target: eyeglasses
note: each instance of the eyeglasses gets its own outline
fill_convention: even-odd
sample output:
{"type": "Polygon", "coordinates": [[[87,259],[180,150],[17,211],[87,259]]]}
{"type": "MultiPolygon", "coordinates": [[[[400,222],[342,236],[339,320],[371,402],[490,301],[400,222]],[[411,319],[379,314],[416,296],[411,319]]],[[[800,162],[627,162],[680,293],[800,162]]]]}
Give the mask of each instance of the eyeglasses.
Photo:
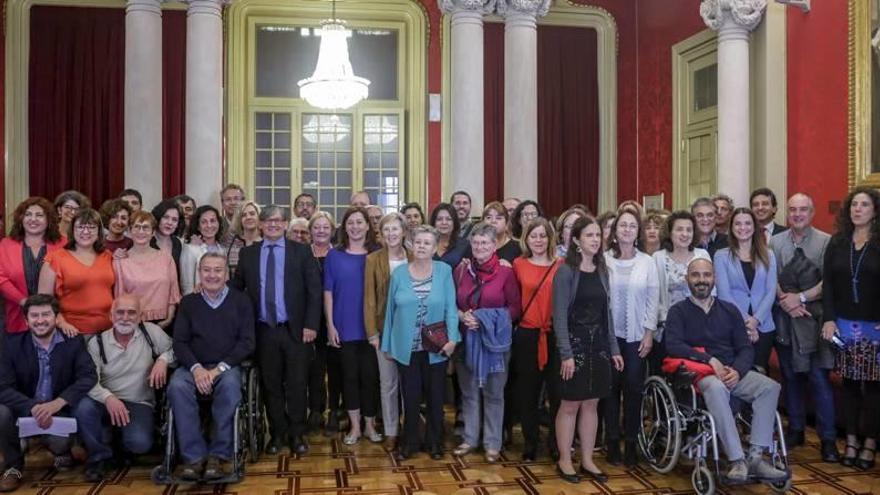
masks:
{"type": "Polygon", "coordinates": [[[99,227],[97,225],[91,224],[79,224],[75,226],[77,232],[93,232],[97,231],[99,227]]]}
{"type": "Polygon", "coordinates": [[[521,218],[526,219],[533,219],[538,217],[538,213],[536,212],[522,212],[521,214],[521,218]]]}
{"type": "Polygon", "coordinates": [[[79,208],[78,206],[68,205],[63,205],[62,204],[61,209],[66,212],[76,212],[79,208]]]}
{"type": "Polygon", "coordinates": [[[284,220],[280,218],[271,218],[261,221],[265,224],[283,224],[284,220]]]}

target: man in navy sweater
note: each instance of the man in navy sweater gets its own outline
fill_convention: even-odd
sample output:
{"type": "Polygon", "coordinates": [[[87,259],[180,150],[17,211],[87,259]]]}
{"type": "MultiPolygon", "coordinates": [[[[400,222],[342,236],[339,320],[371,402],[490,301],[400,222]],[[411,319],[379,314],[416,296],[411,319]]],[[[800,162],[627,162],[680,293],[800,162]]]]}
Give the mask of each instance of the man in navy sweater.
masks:
{"type": "Polygon", "coordinates": [[[241,399],[241,382],[240,363],[251,355],[255,349],[254,319],[250,300],[242,292],[226,287],[227,265],[225,256],[215,253],[206,253],[199,262],[198,274],[201,292],[185,296],[180,304],[175,323],[173,351],[181,366],[175,372],[169,384],[168,395],[173,412],[178,442],[184,463],[178,475],[186,481],[215,480],[226,476],[221,462],[232,460],[234,436],[234,412],[241,399]],[[200,430],[197,398],[196,394],[213,397],[212,412],[215,433],[209,446],[200,430]]]}
{"type": "Polygon", "coordinates": [[[785,481],[790,475],[787,471],[777,469],[764,460],[764,453],[771,445],[778,399],[781,388],[779,384],[762,374],[750,370],[754,360],[754,350],[748,339],[744,322],[736,306],[711,296],[714,285],[714,270],[711,260],[695,259],[688,265],[687,281],[692,296],[672,306],[668,312],[665,329],[666,349],[669,356],[710,364],[715,373],[701,379],[697,384],[715,421],[717,433],[730,463],[727,479],[730,484],[743,483],[753,479],[772,482],[785,481]],[[748,458],[744,454],[730,403],[731,395],[751,404],[753,413],[748,458]]]}
{"type": "MultiPolygon", "coordinates": [[[[41,428],[49,428],[56,416],[70,416],[73,409],[97,382],[95,366],[83,343],[82,337],[68,338],[56,328],[55,322],[59,309],[58,301],[51,295],[40,294],[28,297],[22,307],[30,331],[8,336],[0,363],[0,441],[5,467],[0,483],[0,492],[14,491],[19,485],[24,462],[15,421],[22,417],[33,417],[41,428]]],[[[69,454],[70,438],[45,435],[44,440],[55,456],[56,468],[66,468],[72,464],[69,454]]]]}

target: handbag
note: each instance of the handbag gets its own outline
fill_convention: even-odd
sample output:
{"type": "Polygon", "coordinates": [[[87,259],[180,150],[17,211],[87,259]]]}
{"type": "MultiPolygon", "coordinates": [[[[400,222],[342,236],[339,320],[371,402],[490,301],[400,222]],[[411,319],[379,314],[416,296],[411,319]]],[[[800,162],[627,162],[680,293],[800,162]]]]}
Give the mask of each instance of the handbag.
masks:
{"type": "Polygon", "coordinates": [[[442,349],[449,341],[446,323],[445,321],[441,321],[431,324],[422,326],[421,331],[421,344],[423,349],[429,352],[438,354],[441,353],[442,349]]]}

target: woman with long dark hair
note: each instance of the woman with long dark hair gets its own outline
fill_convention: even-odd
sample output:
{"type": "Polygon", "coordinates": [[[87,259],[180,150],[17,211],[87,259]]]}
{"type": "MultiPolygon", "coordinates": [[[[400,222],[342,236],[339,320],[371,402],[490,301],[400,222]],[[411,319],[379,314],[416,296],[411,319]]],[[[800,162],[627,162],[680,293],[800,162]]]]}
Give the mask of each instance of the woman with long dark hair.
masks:
{"type": "Polygon", "coordinates": [[[857,187],[846,197],[838,215],[836,232],[826,249],[823,272],[823,337],[831,341],[836,334],[844,343],[836,357],[835,367],[843,377],[841,408],[843,412],[846,431],[846,450],[841,462],[845,465],[868,469],[874,467],[878,435],[880,431],[880,328],[880,192],[873,188],[857,187]]]}
{"type": "Polygon", "coordinates": [[[168,199],[161,202],[153,208],[151,212],[157,223],[153,238],[150,242],[150,246],[165,252],[171,256],[179,273],[180,270],[179,265],[183,244],[180,238],[185,228],[182,211],[174,199],[168,199]]]}
{"type": "Polygon", "coordinates": [[[461,230],[460,229],[461,225],[456,211],[452,205],[448,203],[439,203],[432,212],[430,217],[429,224],[437,230],[438,236],[438,245],[433,259],[442,261],[455,268],[464,256],[468,248],[467,240],[460,237],[461,230]]]}
{"type": "Polygon", "coordinates": [[[225,255],[225,251],[220,241],[225,234],[225,223],[221,219],[220,211],[210,205],[204,205],[197,208],[192,218],[187,234],[187,243],[182,250],[180,265],[180,279],[182,296],[193,292],[197,283],[197,269],[199,261],[203,255],[209,252],[225,255]]]}
{"type": "Polygon", "coordinates": [[[530,200],[526,200],[519,203],[511,216],[510,227],[511,232],[514,239],[521,240],[524,232],[529,222],[535,219],[544,217],[544,211],[536,201],[530,200]]]}
{"type": "Polygon", "coordinates": [[[571,452],[576,422],[580,439],[581,455],[580,474],[604,483],[608,478],[592,461],[598,423],[597,405],[599,400],[611,394],[612,368],[622,372],[624,365],[611,321],[609,276],[602,251],[603,243],[601,225],[591,217],[583,216],[576,221],[572,228],[570,243],[564,263],[559,268],[553,282],[553,313],[557,347],[561,361],[560,374],[562,379],[561,404],[556,419],[556,438],[559,457],[557,472],[565,481],[576,482],[580,479],[572,465],[571,452]]]}

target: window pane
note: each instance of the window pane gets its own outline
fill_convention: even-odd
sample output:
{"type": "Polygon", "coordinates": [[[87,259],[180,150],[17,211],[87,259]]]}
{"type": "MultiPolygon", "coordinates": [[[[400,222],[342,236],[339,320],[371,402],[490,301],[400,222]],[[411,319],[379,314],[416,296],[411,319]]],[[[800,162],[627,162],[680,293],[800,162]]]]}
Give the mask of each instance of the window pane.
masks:
{"type": "Polygon", "coordinates": [[[347,114],[302,114],[302,124],[304,149],[306,140],[313,139],[318,145],[302,153],[303,171],[303,188],[309,187],[317,190],[321,209],[331,212],[348,205],[353,184],[352,169],[352,116],[347,114]]]}
{"type": "Polygon", "coordinates": [[[271,186],[271,172],[268,170],[262,170],[258,169],[256,172],[256,183],[257,187],[267,187],[271,186]]]}
{"type": "Polygon", "coordinates": [[[713,64],[697,70],[693,72],[694,110],[698,111],[713,107],[717,105],[717,64],[713,64]]]}
{"type": "Polygon", "coordinates": [[[283,189],[276,189],[274,193],[274,204],[287,207],[290,205],[290,188],[285,188],[283,189]]]}
{"type": "Polygon", "coordinates": [[[256,139],[255,144],[257,149],[270,149],[272,146],[271,133],[263,132],[258,132],[256,135],[256,139]]]}
{"type": "Polygon", "coordinates": [[[258,167],[267,167],[271,166],[271,152],[265,151],[256,151],[256,156],[255,165],[258,167]]]}
{"type": "Polygon", "coordinates": [[[286,170],[276,171],[274,175],[274,185],[282,187],[289,187],[290,183],[290,172],[286,170]]]}
{"type": "Polygon", "coordinates": [[[290,132],[281,132],[274,135],[274,144],[276,148],[281,148],[290,149],[290,132]]]}
{"type": "Polygon", "coordinates": [[[271,190],[267,188],[256,188],[256,202],[262,205],[266,205],[271,203],[271,190]]]}
{"type": "Polygon", "coordinates": [[[256,126],[256,130],[266,130],[271,129],[272,125],[272,117],[271,113],[266,113],[262,112],[260,113],[256,113],[255,120],[256,126]]]}
{"type": "Polygon", "coordinates": [[[364,171],[364,185],[376,199],[377,203],[387,212],[395,210],[402,201],[400,197],[398,180],[399,174],[399,149],[398,144],[399,132],[398,127],[399,117],[394,113],[384,115],[364,115],[364,151],[362,156],[364,171]]]}
{"type": "Polygon", "coordinates": [[[255,158],[254,180],[256,187],[256,202],[260,205],[265,205],[273,202],[275,193],[281,188],[288,188],[287,194],[289,198],[291,164],[289,131],[276,129],[275,125],[285,125],[288,129],[290,125],[290,116],[286,113],[261,112],[255,114],[255,120],[257,124],[254,137],[256,147],[255,158]],[[276,139],[284,135],[288,136],[287,141],[276,139]]]}

